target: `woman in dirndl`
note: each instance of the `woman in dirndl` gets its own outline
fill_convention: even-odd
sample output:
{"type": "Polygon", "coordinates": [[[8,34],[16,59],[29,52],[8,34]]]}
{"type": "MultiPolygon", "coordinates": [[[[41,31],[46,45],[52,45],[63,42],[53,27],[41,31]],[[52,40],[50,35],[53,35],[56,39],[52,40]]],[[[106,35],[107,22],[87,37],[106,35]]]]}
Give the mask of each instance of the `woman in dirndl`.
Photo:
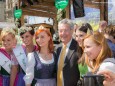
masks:
{"type": "Polygon", "coordinates": [[[27,86],[31,86],[32,81],[35,80],[36,82],[35,86],[56,86],[56,77],[57,73],[56,75],[57,67],[57,60],[55,52],[54,54],[53,45],[52,36],[50,32],[47,28],[45,28],[42,26],[40,26],[36,32],[35,35],[35,39],[37,46],[38,44],[39,51],[35,51],[31,53],[28,54],[28,58],[26,70],[26,74],[24,78],[26,85],[27,86]]]}
{"type": "MultiPolygon", "coordinates": [[[[22,64],[26,66],[27,54],[34,51],[38,50],[37,46],[35,45],[34,45],[33,41],[34,33],[34,29],[30,26],[22,26],[19,30],[18,32],[20,36],[23,43],[24,44],[20,45],[23,49],[24,53],[23,51],[24,54],[22,55],[25,55],[26,59],[24,64],[22,64]]],[[[25,86],[25,83],[23,78],[25,74],[25,71],[24,71],[26,68],[23,69],[20,63],[20,59],[18,59],[19,57],[22,58],[20,56],[16,56],[16,53],[14,49],[14,53],[16,57],[15,59],[14,57],[14,62],[18,61],[16,62],[18,62],[18,67],[14,66],[13,66],[11,71],[12,73],[12,79],[13,77],[17,78],[16,86],[25,86]],[[16,76],[14,76],[14,73],[18,75],[16,76]]],[[[14,81],[11,81],[12,85],[13,86],[15,84],[14,81]]],[[[17,48],[16,46],[15,48],[17,48]]]]}
{"type": "Polygon", "coordinates": [[[6,27],[8,28],[3,28],[2,32],[1,33],[2,44],[4,46],[0,48],[0,54],[1,58],[3,58],[5,60],[3,65],[1,65],[0,76],[0,86],[10,86],[10,80],[11,70],[12,58],[14,58],[14,53],[13,55],[12,49],[16,44],[15,31],[11,28],[10,28],[6,27]]]}

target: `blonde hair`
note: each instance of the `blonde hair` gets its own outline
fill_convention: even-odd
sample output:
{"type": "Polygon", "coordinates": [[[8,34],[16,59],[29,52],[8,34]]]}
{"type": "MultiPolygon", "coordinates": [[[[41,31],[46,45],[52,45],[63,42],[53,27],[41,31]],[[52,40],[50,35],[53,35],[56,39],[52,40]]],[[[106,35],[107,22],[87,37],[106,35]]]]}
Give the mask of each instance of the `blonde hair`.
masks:
{"type": "Polygon", "coordinates": [[[15,30],[14,32],[13,28],[5,27],[7,28],[3,28],[3,30],[1,32],[1,39],[3,40],[4,37],[10,34],[10,36],[11,34],[14,39],[15,37],[15,30]]]}
{"type": "Polygon", "coordinates": [[[112,57],[112,53],[109,47],[105,38],[103,34],[97,31],[95,32],[92,33],[94,34],[88,34],[84,39],[84,40],[88,38],[89,38],[94,41],[95,44],[103,46],[102,47],[102,48],[99,54],[96,59],[95,59],[91,61],[89,59],[86,55],[86,57],[85,61],[87,65],[91,68],[93,73],[97,71],[100,65],[103,61],[104,59],[112,57]]]}

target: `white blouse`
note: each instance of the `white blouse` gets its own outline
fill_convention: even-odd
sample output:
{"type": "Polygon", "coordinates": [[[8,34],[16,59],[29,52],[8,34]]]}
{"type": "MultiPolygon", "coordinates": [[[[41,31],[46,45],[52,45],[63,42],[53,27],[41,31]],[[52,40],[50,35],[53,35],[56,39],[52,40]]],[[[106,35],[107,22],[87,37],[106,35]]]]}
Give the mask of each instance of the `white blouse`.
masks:
{"type": "MultiPolygon", "coordinates": [[[[26,68],[26,75],[24,77],[25,84],[31,84],[34,77],[34,71],[35,61],[34,52],[30,53],[28,53],[28,56],[26,68]]],[[[45,64],[50,64],[54,62],[54,58],[53,58],[52,59],[47,61],[42,58],[39,53],[37,53],[41,62],[45,64]]],[[[53,54],[52,56],[53,57],[53,54]]]]}
{"type": "Polygon", "coordinates": [[[99,71],[101,70],[104,71],[102,70],[107,70],[111,71],[115,73],[115,64],[111,62],[104,62],[106,63],[102,63],[100,66],[99,71]]]}
{"type": "Polygon", "coordinates": [[[106,58],[104,62],[102,62],[102,64],[100,66],[99,71],[101,70],[104,71],[102,70],[107,70],[111,71],[115,73],[115,59],[113,58],[107,58],[107,60],[106,58]]]}

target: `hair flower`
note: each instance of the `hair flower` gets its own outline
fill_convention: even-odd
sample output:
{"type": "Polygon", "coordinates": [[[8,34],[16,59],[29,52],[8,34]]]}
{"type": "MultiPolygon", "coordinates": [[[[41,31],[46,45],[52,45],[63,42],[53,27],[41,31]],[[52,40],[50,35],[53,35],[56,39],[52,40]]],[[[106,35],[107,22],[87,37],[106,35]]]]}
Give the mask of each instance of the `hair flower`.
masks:
{"type": "Polygon", "coordinates": [[[18,29],[18,33],[21,34],[19,33],[24,33],[32,30],[32,27],[28,26],[22,26],[22,27],[18,29]]]}

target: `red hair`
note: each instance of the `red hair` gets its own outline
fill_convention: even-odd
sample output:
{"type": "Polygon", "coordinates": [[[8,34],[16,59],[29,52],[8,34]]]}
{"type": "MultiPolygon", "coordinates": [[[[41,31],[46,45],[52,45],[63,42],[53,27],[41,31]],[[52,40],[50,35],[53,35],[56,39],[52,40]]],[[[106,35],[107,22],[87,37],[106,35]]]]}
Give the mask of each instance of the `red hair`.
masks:
{"type": "MultiPolygon", "coordinates": [[[[36,39],[38,35],[42,32],[46,32],[47,35],[50,36],[50,41],[49,39],[48,47],[51,54],[54,50],[54,48],[53,43],[54,45],[53,41],[52,36],[49,30],[45,28],[41,28],[43,29],[38,29],[35,33],[35,39],[36,39]]],[[[37,43],[36,41],[36,43],[37,45],[40,52],[41,47],[40,49],[40,47],[37,43]]]]}

